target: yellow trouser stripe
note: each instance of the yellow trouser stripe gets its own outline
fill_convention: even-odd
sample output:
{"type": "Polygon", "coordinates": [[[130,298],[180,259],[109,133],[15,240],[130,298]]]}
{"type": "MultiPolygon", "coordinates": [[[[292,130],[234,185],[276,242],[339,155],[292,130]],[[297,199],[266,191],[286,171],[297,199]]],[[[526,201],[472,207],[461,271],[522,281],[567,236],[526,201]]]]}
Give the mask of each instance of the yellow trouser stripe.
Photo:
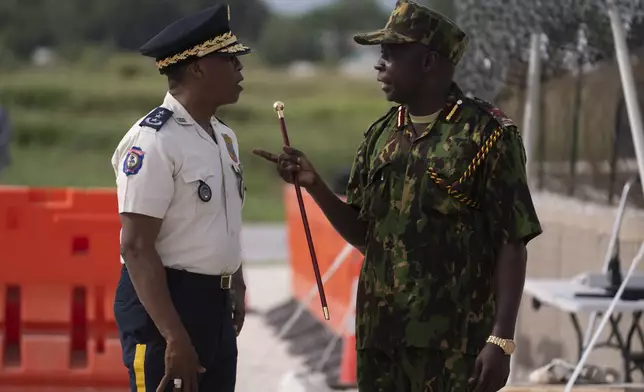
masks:
{"type": "Polygon", "coordinates": [[[136,347],[134,360],[133,364],[134,376],[135,374],[136,390],[138,392],[146,392],[145,375],[145,364],[146,344],[137,344],[136,347]]]}

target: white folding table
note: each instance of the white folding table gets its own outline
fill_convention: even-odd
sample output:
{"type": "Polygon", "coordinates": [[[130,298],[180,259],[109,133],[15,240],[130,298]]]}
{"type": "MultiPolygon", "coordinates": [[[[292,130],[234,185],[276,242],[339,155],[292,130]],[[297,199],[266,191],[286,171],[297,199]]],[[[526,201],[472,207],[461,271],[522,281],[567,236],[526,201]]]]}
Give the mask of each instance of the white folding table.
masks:
{"type": "MultiPolygon", "coordinates": [[[[531,279],[527,278],[525,283],[524,294],[532,297],[533,309],[538,310],[541,305],[545,304],[569,314],[578,340],[578,354],[580,359],[585,349],[583,334],[578,315],[582,313],[590,313],[595,312],[600,315],[608,309],[614,296],[607,296],[602,289],[597,289],[583,285],[571,279],[531,279]]],[[[609,320],[610,333],[608,338],[604,341],[595,345],[595,348],[611,348],[619,350],[623,362],[624,382],[632,382],[632,374],[636,369],[644,374],[644,353],[633,353],[633,340],[637,338],[644,348],[644,334],[640,325],[641,318],[644,311],[644,300],[620,300],[609,320]],[[622,318],[623,314],[631,314],[632,318],[625,337],[621,332],[620,327],[623,322],[622,318]]]]}

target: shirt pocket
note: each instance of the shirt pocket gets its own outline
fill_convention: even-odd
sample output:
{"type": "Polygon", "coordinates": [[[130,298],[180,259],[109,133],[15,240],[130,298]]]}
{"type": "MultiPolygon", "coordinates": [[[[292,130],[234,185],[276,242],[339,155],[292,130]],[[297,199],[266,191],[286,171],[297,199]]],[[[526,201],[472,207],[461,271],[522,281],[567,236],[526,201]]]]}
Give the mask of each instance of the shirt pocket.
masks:
{"type": "Polygon", "coordinates": [[[392,161],[385,161],[378,159],[374,163],[373,167],[369,172],[365,189],[365,193],[363,206],[363,210],[360,215],[365,218],[376,219],[385,216],[390,209],[390,185],[392,165],[392,161]]]}
{"type": "Polygon", "coordinates": [[[199,216],[216,214],[220,209],[221,205],[222,173],[214,168],[208,167],[195,167],[193,168],[187,168],[182,171],[181,177],[188,191],[186,197],[186,213],[195,216],[199,216]]]}
{"type": "Polygon", "coordinates": [[[442,168],[437,162],[444,164],[446,158],[430,158],[426,161],[421,186],[421,194],[425,196],[420,198],[421,210],[426,213],[438,213],[444,215],[456,215],[480,209],[481,196],[478,190],[478,173],[469,167],[470,159],[458,159],[454,157],[448,165],[449,169],[442,168]]]}

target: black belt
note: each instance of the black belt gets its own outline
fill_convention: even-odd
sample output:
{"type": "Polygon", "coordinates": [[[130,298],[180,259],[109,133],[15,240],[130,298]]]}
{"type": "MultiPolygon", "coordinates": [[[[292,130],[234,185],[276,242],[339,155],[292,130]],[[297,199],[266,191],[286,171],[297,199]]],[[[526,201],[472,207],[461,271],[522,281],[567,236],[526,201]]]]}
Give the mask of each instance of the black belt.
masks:
{"type": "MultiPolygon", "coordinates": [[[[219,284],[220,289],[225,290],[230,290],[232,286],[232,275],[212,275],[200,274],[168,267],[164,267],[167,275],[169,279],[176,278],[181,278],[181,276],[189,276],[191,280],[200,285],[206,285],[212,287],[213,284],[219,284]]],[[[127,266],[123,265],[123,269],[127,270],[127,266]]]]}
{"type": "Polygon", "coordinates": [[[218,284],[222,290],[230,290],[232,286],[232,275],[212,275],[202,274],[166,267],[165,268],[167,274],[171,275],[182,276],[182,275],[189,276],[192,281],[199,285],[205,284],[212,287],[213,284],[218,284]]]}

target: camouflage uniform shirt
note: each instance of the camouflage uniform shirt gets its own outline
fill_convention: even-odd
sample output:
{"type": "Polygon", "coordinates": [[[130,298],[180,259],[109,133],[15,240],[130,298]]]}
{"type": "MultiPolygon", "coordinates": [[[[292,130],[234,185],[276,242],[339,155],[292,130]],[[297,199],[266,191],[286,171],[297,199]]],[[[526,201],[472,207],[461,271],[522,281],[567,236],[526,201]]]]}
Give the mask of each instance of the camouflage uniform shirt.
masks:
{"type": "Polygon", "coordinates": [[[414,140],[408,115],[402,107],[394,108],[369,128],[357,152],[347,190],[347,202],[360,210],[360,218],[368,222],[365,257],[358,286],[356,316],[356,335],[358,348],[424,347],[478,354],[493,327],[495,311],[494,284],[495,265],[501,245],[510,241],[528,241],[540,234],[541,230],[526,181],[524,148],[516,126],[497,109],[482,101],[466,98],[454,83],[445,107],[423,135],[414,140]]]}

